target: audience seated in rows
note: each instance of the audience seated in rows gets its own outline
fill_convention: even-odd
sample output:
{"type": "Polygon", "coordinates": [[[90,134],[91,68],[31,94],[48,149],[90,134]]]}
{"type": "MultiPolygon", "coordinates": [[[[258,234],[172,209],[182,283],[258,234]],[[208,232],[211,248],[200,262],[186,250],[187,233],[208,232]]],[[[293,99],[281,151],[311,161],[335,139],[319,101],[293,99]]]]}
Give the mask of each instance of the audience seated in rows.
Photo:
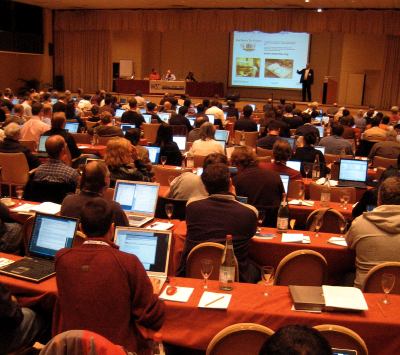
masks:
{"type": "Polygon", "coordinates": [[[80,217],[80,225],[83,232],[88,238],[81,246],[69,249],[61,249],[56,256],[56,276],[60,312],[57,333],[74,329],[86,329],[104,336],[112,342],[123,346],[130,352],[144,351],[147,345],[137,329],[137,325],[157,331],[162,325],[164,320],[164,304],[153,291],[153,287],[142,264],[136,256],[119,251],[112,241],[114,232],[113,213],[108,203],[100,197],[89,200],[83,207],[80,217]]]}
{"type": "Polygon", "coordinates": [[[206,116],[197,116],[194,123],[194,129],[189,132],[188,134],[187,141],[189,142],[193,142],[197,140],[201,139],[200,134],[200,128],[203,124],[204,123],[209,121],[208,117],[206,116]]]}
{"type": "Polygon", "coordinates": [[[185,126],[187,130],[187,132],[190,132],[192,129],[190,122],[186,116],[188,109],[186,106],[181,106],[178,111],[178,114],[171,116],[170,120],[169,118],[169,123],[171,126],[175,126],[177,125],[181,126],[185,126]]]}

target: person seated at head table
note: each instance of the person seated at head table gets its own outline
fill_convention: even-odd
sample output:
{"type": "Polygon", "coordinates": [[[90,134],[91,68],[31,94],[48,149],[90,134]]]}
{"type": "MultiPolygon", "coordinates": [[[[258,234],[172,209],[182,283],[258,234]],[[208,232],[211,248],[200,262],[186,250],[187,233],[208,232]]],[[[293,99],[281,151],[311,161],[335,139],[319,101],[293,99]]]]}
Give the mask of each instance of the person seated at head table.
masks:
{"type": "Polygon", "coordinates": [[[239,268],[239,278],[240,282],[256,282],[260,280],[260,270],[250,259],[248,255],[249,244],[257,229],[257,220],[258,212],[256,208],[250,205],[241,203],[236,201],[235,197],[231,192],[232,186],[229,169],[226,164],[216,163],[207,166],[201,175],[201,179],[209,195],[206,197],[197,197],[189,200],[186,207],[186,213],[187,235],[179,267],[177,273],[178,276],[185,276],[186,270],[186,259],[191,250],[197,245],[204,242],[214,242],[224,244],[228,235],[233,235],[233,245],[239,268]]]}
{"type": "Polygon", "coordinates": [[[100,334],[107,338],[114,343],[123,346],[130,352],[142,352],[148,351],[146,343],[137,328],[138,325],[153,330],[159,330],[164,321],[165,307],[163,303],[154,292],[152,284],[141,262],[135,255],[119,251],[116,245],[112,242],[114,233],[113,212],[108,203],[103,198],[97,197],[87,202],[83,207],[80,217],[80,227],[87,239],[81,246],[61,249],[56,255],[55,267],[60,315],[57,325],[57,333],[73,329],[86,329],[100,334]]]}
{"type": "Polygon", "coordinates": [[[108,140],[105,156],[105,162],[110,172],[110,187],[114,187],[116,180],[145,181],[151,181],[152,177],[143,162],[137,159],[136,148],[125,138],[116,137],[108,140]]]}
{"type": "MultiPolygon", "coordinates": [[[[82,209],[86,202],[95,198],[100,197],[104,198],[104,195],[109,187],[110,183],[110,173],[104,161],[100,160],[94,160],[84,165],[80,182],[80,188],[79,193],[67,195],[62,202],[60,214],[69,217],[80,218],[82,209]]],[[[107,199],[105,199],[113,214],[112,222],[117,226],[129,226],[128,220],[124,211],[118,202],[107,199]]]]}

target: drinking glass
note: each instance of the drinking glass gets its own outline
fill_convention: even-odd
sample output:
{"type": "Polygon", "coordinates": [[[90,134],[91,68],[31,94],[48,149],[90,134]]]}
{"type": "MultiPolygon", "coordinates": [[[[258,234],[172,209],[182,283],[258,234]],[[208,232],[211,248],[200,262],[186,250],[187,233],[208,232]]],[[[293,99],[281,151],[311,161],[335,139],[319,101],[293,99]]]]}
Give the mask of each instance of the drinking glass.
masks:
{"type": "Polygon", "coordinates": [[[346,230],[347,222],[344,220],[339,220],[339,225],[340,233],[341,233],[340,237],[344,237],[344,231],[346,230]]]}
{"type": "Polygon", "coordinates": [[[207,283],[207,281],[213,270],[213,264],[211,260],[209,259],[202,259],[200,260],[201,268],[201,273],[203,277],[204,281],[204,285],[203,288],[206,289],[208,288],[207,283]]]}
{"type": "Polygon", "coordinates": [[[265,288],[264,292],[264,296],[269,296],[269,294],[267,291],[267,286],[269,286],[273,284],[274,276],[274,267],[270,266],[263,266],[262,269],[262,278],[264,282],[265,288]]]}
{"type": "Polygon", "coordinates": [[[383,291],[385,295],[383,301],[381,301],[385,304],[389,304],[390,303],[387,296],[391,291],[393,288],[395,284],[395,275],[390,273],[383,273],[381,280],[381,286],[383,291]]]}
{"type": "Polygon", "coordinates": [[[174,205],[172,203],[169,203],[165,204],[165,212],[167,216],[169,221],[171,221],[172,215],[173,215],[174,205]]]}
{"type": "Polygon", "coordinates": [[[298,186],[298,195],[299,203],[301,206],[303,199],[304,201],[305,193],[305,187],[303,182],[301,182],[298,186]]]}
{"type": "Polygon", "coordinates": [[[349,194],[345,193],[341,196],[340,200],[342,204],[343,202],[343,209],[347,210],[347,205],[350,199],[350,198],[349,194]]]}
{"type": "Polygon", "coordinates": [[[308,182],[308,177],[311,170],[311,168],[310,164],[305,163],[304,166],[304,171],[306,175],[306,182],[308,182]]]}
{"type": "Polygon", "coordinates": [[[322,225],[322,218],[318,218],[317,220],[316,218],[315,225],[315,237],[319,237],[319,231],[322,225]]]}
{"type": "Polygon", "coordinates": [[[263,225],[264,220],[266,216],[266,211],[261,209],[259,210],[258,211],[258,216],[257,221],[258,225],[257,232],[260,233],[261,233],[261,228],[263,225]]]}
{"type": "Polygon", "coordinates": [[[161,163],[164,168],[167,161],[167,156],[161,156],[161,163]]]}
{"type": "Polygon", "coordinates": [[[17,186],[16,189],[16,195],[19,201],[19,203],[20,205],[22,200],[23,194],[24,191],[22,186],[17,186]]]}

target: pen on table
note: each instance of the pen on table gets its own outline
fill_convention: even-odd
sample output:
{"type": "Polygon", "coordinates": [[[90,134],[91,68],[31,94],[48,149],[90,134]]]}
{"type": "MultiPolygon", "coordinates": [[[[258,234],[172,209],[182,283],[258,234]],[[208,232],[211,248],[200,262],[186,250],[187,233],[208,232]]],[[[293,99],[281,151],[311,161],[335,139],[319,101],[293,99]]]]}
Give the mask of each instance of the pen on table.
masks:
{"type": "Polygon", "coordinates": [[[206,307],[224,298],[224,295],[212,301],[207,303],[207,304],[204,305],[204,307],[206,307]]]}

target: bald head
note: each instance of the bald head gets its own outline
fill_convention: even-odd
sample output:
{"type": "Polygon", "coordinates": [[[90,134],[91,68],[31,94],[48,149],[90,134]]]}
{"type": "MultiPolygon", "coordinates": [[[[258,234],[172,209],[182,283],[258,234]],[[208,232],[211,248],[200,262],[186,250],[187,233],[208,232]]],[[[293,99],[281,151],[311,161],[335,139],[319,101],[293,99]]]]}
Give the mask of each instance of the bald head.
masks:
{"type": "Polygon", "coordinates": [[[45,145],[46,151],[48,154],[50,158],[56,159],[60,159],[62,154],[65,150],[66,143],[63,137],[58,135],[54,135],[49,137],[46,141],[45,145]]]}
{"type": "Polygon", "coordinates": [[[57,129],[63,128],[65,124],[66,120],[66,116],[64,112],[58,112],[54,113],[52,118],[51,120],[51,124],[52,128],[57,129]]]}
{"type": "Polygon", "coordinates": [[[81,182],[81,190],[83,190],[95,193],[102,193],[104,189],[109,186],[109,171],[104,161],[100,160],[92,161],[85,165],[82,175],[81,182]]]}

